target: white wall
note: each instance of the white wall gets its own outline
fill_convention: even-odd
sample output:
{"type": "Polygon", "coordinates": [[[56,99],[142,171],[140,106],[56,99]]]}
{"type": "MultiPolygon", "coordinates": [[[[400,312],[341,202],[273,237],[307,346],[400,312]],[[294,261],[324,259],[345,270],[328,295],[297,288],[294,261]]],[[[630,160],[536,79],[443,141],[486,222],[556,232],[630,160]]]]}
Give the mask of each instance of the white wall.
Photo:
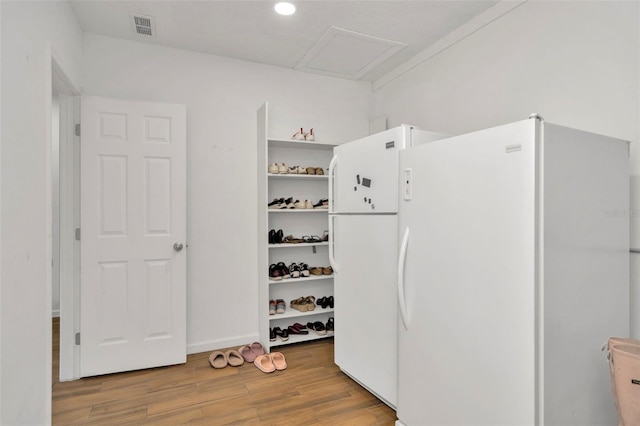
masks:
{"type": "Polygon", "coordinates": [[[61,2],[19,2],[3,1],[1,19],[1,104],[2,114],[0,172],[2,214],[0,220],[0,281],[2,288],[0,303],[0,357],[2,361],[0,365],[0,425],[42,425],[50,422],[51,408],[51,233],[51,212],[47,199],[50,195],[50,168],[51,49],[72,79],[77,81],[82,51],[82,38],[80,29],[68,4],[61,2]]]}
{"type": "MultiPolygon", "coordinates": [[[[632,141],[632,203],[635,208],[631,210],[632,246],[640,247],[640,213],[640,185],[639,106],[640,92],[639,2],[529,1],[424,63],[375,93],[375,115],[387,115],[390,127],[402,123],[410,123],[426,129],[455,135],[527,118],[533,112],[541,114],[546,121],[632,141]]],[[[632,259],[631,324],[633,337],[640,338],[640,255],[633,254],[632,259]]]]}
{"type": "Polygon", "coordinates": [[[257,339],[258,305],[257,251],[256,172],[256,111],[264,102],[269,100],[272,136],[289,137],[300,127],[314,128],[318,139],[342,142],[367,134],[372,95],[369,84],[342,80],[186,51],[85,34],[82,87],[85,94],[187,104],[188,166],[188,351],[192,353],[248,343],[257,339]]]}

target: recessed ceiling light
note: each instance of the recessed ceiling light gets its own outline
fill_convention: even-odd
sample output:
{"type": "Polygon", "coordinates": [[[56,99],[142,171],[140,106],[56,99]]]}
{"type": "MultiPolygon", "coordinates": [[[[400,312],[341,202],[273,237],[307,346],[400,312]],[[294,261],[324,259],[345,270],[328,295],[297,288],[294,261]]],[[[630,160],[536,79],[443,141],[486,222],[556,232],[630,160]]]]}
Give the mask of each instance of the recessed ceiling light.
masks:
{"type": "Polygon", "coordinates": [[[280,2],[276,4],[274,8],[277,13],[281,15],[285,15],[285,16],[294,14],[296,10],[295,6],[291,3],[287,2],[280,2]]]}

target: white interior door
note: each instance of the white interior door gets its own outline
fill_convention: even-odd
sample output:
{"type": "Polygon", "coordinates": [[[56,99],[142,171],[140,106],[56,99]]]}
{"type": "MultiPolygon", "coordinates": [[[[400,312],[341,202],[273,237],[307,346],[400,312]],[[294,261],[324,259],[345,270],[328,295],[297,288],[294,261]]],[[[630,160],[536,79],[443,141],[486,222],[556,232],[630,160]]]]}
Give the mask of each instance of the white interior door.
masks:
{"type": "Polygon", "coordinates": [[[186,111],[185,105],[165,104],[83,96],[81,102],[82,135],[81,140],[81,323],[80,375],[88,376],[181,363],[186,362],[186,252],[182,247],[186,246],[186,111]]]}

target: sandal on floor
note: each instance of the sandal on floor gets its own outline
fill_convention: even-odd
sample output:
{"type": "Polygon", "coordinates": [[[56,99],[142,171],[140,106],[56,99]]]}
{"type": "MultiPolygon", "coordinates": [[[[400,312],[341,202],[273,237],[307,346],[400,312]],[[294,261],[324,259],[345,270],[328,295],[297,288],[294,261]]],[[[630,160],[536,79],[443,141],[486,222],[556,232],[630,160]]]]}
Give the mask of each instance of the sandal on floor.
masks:
{"type": "Polygon", "coordinates": [[[285,358],[283,354],[279,352],[273,352],[268,356],[270,356],[272,363],[274,366],[276,370],[283,370],[287,368],[287,366],[285,358]]]}
{"type": "Polygon", "coordinates": [[[260,355],[254,360],[254,364],[257,368],[266,373],[270,373],[275,371],[276,369],[269,355],[260,355]]]}
{"type": "Polygon", "coordinates": [[[247,345],[246,345],[239,348],[238,351],[246,362],[252,362],[256,359],[256,354],[252,351],[251,347],[247,345]]]}
{"type": "Polygon", "coordinates": [[[242,355],[236,350],[230,350],[225,353],[225,357],[227,358],[228,364],[229,365],[235,367],[242,366],[240,365],[244,364],[244,359],[242,355]]]}
{"type": "Polygon", "coordinates": [[[228,365],[228,361],[225,355],[226,354],[221,351],[215,351],[210,354],[209,359],[210,365],[214,368],[219,369],[224,368],[228,365]]]}

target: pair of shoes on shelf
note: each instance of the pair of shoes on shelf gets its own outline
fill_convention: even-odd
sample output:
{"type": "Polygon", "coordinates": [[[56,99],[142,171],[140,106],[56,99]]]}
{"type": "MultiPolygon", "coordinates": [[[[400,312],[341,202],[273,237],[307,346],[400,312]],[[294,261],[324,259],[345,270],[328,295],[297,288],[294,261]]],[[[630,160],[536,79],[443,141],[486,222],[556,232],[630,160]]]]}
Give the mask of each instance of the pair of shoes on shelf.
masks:
{"type": "Polygon", "coordinates": [[[307,325],[307,329],[315,331],[316,334],[321,335],[326,335],[327,333],[326,327],[325,324],[320,321],[317,321],[313,322],[308,322],[307,325]]]}
{"type": "Polygon", "coordinates": [[[329,296],[327,297],[323,297],[317,300],[316,304],[324,309],[328,307],[330,308],[334,308],[334,298],[333,296],[329,296]]]}
{"type": "Polygon", "coordinates": [[[268,173],[271,174],[286,174],[288,173],[288,169],[284,162],[279,164],[277,163],[270,163],[268,167],[268,173]]]}
{"type": "Polygon", "coordinates": [[[276,337],[280,337],[283,342],[288,340],[289,338],[288,330],[283,330],[279,327],[273,327],[275,328],[270,328],[270,341],[276,341],[276,337]]]}
{"type": "Polygon", "coordinates": [[[254,342],[249,345],[245,345],[238,348],[238,351],[242,357],[246,362],[253,362],[257,356],[264,355],[264,349],[259,342],[254,342]]]}
{"type": "Polygon", "coordinates": [[[320,199],[317,203],[312,206],[316,209],[328,209],[328,199],[320,199]]]}
{"type": "Polygon", "coordinates": [[[285,237],[284,238],[282,242],[282,243],[289,244],[298,244],[303,242],[303,240],[292,235],[289,235],[285,237]]]}
{"type": "Polygon", "coordinates": [[[276,264],[271,264],[269,268],[269,276],[271,280],[278,280],[287,279],[291,277],[289,270],[283,262],[279,262],[276,264]]]}
{"type": "Polygon", "coordinates": [[[307,169],[308,168],[297,165],[288,168],[288,174],[307,174],[307,169]]]}
{"type": "Polygon", "coordinates": [[[315,310],[315,300],[316,300],[314,296],[309,296],[305,297],[300,297],[294,300],[290,300],[290,307],[299,311],[302,312],[312,311],[315,310]]]}
{"type": "Polygon", "coordinates": [[[296,200],[293,204],[295,209],[314,209],[314,205],[311,201],[307,199],[308,200],[296,200]]]}
{"type": "Polygon", "coordinates": [[[287,330],[288,330],[289,335],[306,335],[309,333],[306,326],[299,323],[295,323],[295,324],[288,326],[287,330]]]}
{"type": "Polygon", "coordinates": [[[282,314],[284,314],[286,309],[286,304],[284,300],[282,299],[278,299],[274,300],[270,300],[269,305],[269,315],[282,314]]]}
{"type": "Polygon", "coordinates": [[[244,363],[244,359],[240,352],[236,350],[229,350],[225,352],[221,351],[215,351],[210,354],[209,358],[209,362],[212,367],[218,369],[224,368],[229,365],[234,367],[238,367],[244,363]]]}
{"type": "Polygon", "coordinates": [[[291,263],[288,268],[290,273],[290,277],[292,278],[309,277],[310,273],[308,265],[305,263],[291,263]]]}
{"type": "Polygon", "coordinates": [[[312,267],[309,272],[313,275],[330,275],[334,272],[331,266],[326,266],[328,267],[312,267]]]}
{"type": "Polygon", "coordinates": [[[324,175],[324,171],[323,168],[319,167],[307,167],[306,170],[306,174],[311,175],[324,175]]]}
{"type": "Polygon", "coordinates": [[[283,370],[287,368],[286,360],[283,354],[279,352],[274,352],[267,354],[258,356],[254,361],[254,365],[264,373],[271,373],[277,370],[283,370]]]}
{"type": "Polygon", "coordinates": [[[282,228],[277,231],[275,229],[271,229],[268,234],[268,243],[271,244],[279,244],[283,242],[284,238],[282,228]]]}
{"type": "Polygon", "coordinates": [[[303,128],[300,128],[300,131],[296,132],[292,137],[292,139],[297,140],[301,140],[314,141],[315,139],[315,135],[312,127],[308,133],[304,132],[303,128]]]}
{"type": "Polygon", "coordinates": [[[268,204],[268,209],[291,209],[295,208],[293,199],[294,198],[290,197],[286,199],[284,198],[275,198],[269,203],[268,204]]]}

